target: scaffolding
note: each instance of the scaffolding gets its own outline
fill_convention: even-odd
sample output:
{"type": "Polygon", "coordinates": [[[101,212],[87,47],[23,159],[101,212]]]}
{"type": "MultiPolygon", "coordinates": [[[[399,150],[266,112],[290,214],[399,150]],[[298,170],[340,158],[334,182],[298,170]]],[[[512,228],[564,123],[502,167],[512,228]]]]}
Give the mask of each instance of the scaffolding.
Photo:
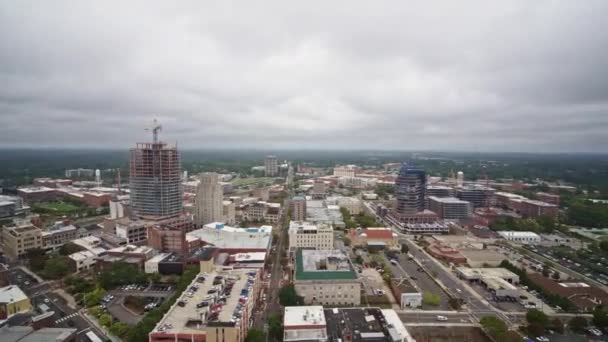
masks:
{"type": "Polygon", "coordinates": [[[156,142],[152,143],[137,143],[136,148],[130,149],[130,190],[131,204],[135,215],[142,217],[170,217],[179,215],[182,211],[181,168],[179,154],[176,146],[169,146],[163,142],[156,142]]]}

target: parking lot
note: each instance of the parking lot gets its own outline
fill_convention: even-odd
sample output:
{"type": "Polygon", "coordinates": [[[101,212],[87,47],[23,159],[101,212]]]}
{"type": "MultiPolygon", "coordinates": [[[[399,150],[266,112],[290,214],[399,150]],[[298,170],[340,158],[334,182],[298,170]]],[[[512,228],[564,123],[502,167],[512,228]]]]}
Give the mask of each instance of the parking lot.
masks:
{"type": "Polygon", "coordinates": [[[593,279],[605,285],[608,285],[608,256],[599,251],[592,252],[585,250],[576,251],[568,246],[547,247],[541,246],[526,246],[524,247],[547,258],[553,262],[593,279]]]}
{"type": "Polygon", "coordinates": [[[117,288],[109,292],[107,296],[102,299],[102,308],[104,308],[114,317],[118,320],[129,325],[135,325],[142,319],[146,312],[155,308],[164,302],[164,300],[172,294],[175,286],[166,284],[153,284],[149,285],[133,284],[129,284],[117,288]],[[138,298],[136,301],[134,298],[138,298]]]}
{"type": "Polygon", "coordinates": [[[398,266],[391,264],[391,268],[395,277],[406,277],[410,279],[410,282],[416,284],[424,292],[429,292],[439,296],[440,298],[440,302],[439,306],[427,306],[423,305],[423,309],[430,310],[450,310],[452,309],[449,304],[449,299],[447,295],[427,273],[422,269],[418,265],[414,260],[410,260],[406,254],[402,254],[398,256],[398,266]]]}

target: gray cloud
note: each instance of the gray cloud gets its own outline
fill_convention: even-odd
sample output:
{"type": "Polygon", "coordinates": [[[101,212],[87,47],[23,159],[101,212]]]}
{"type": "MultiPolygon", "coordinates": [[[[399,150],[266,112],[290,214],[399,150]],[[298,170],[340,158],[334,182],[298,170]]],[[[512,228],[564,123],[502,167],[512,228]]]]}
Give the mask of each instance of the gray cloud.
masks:
{"type": "Polygon", "coordinates": [[[163,138],[190,148],[238,147],[255,148],[332,148],[539,151],[576,151],[605,152],[608,147],[608,77],[608,31],[605,24],[608,1],[523,1],[493,2],[481,1],[446,2],[283,2],[245,3],[185,1],[154,4],[148,1],[136,2],[21,1],[0,3],[0,146],[50,146],[126,148],[149,137],[143,129],[156,117],[164,126],[163,138]]]}

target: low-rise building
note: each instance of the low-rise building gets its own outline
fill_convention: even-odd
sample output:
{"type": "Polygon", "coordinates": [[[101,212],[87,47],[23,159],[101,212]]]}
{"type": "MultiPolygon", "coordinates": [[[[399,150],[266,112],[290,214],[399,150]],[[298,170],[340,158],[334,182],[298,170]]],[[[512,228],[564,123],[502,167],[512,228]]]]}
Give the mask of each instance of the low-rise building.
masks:
{"type": "Polygon", "coordinates": [[[390,284],[391,290],[395,298],[400,301],[399,302],[401,310],[414,309],[418,308],[422,306],[422,291],[418,287],[413,284],[406,278],[392,278],[390,284]]]}
{"type": "Polygon", "coordinates": [[[98,255],[90,251],[86,250],[70,254],[68,257],[69,266],[72,271],[77,273],[84,270],[92,269],[95,265],[98,255]]]}
{"type": "Polygon", "coordinates": [[[362,209],[362,205],[361,200],[357,199],[358,198],[346,197],[341,197],[337,199],[337,205],[342,208],[344,208],[348,211],[350,215],[358,215],[361,213],[362,209]]]}
{"type": "Polygon", "coordinates": [[[91,252],[97,256],[103,256],[107,251],[102,241],[99,237],[93,236],[88,236],[82,238],[76,239],[71,241],[71,243],[79,247],[84,250],[91,252]]]}
{"type": "Polygon", "coordinates": [[[315,225],[304,221],[291,221],[288,232],[289,238],[289,247],[291,251],[297,248],[307,248],[322,249],[326,250],[333,249],[333,229],[330,225],[324,224],[315,225]]]}
{"type": "Polygon", "coordinates": [[[429,200],[429,209],[434,212],[442,219],[466,219],[472,215],[472,207],[470,203],[453,197],[439,197],[431,196],[427,199],[429,200]]]}
{"type": "Polygon", "coordinates": [[[14,285],[11,285],[0,288],[0,320],[4,320],[16,314],[22,313],[26,312],[31,311],[32,307],[30,300],[27,296],[18,286],[14,285]]]}
{"type": "Polygon", "coordinates": [[[333,205],[324,200],[308,200],[306,204],[306,221],[315,224],[326,224],[331,225],[336,228],[344,228],[345,225],[339,205],[333,205]]]}
{"type": "Polygon", "coordinates": [[[219,222],[214,222],[203,226],[202,228],[192,231],[186,234],[186,238],[189,252],[204,245],[210,245],[235,252],[266,252],[270,247],[272,239],[272,226],[262,226],[258,228],[242,228],[232,227],[219,222]]]}
{"type": "Polygon", "coordinates": [[[379,227],[370,227],[364,229],[358,228],[349,230],[348,235],[349,238],[353,247],[364,247],[372,250],[381,249],[392,249],[399,248],[398,237],[392,230],[391,228],[379,227]]]}
{"type": "Polygon", "coordinates": [[[434,234],[445,234],[449,233],[450,229],[450,225],[446,223],[442,222],[437,222],[433,223],[406,223],[400,227],[405,233],[414,235],[421,234],[433,235],[434,234]]]}
{"type": "Polygon", "coordinates": [[[41,232],[43,246],[41,247],[46,251],[55,251],[65,244],[73,240],[78,238],[78,229],[73,225],[66,222],[59,221],[52,226],[41,232]]]}
{"type": "Polygon", "coordinates": [[[533,273],[528,275],[531,281],[544,289],[548,292],[566,298],[572,303],[581,311],[591,311],[599,306],[605,307],[608,303],[608,293],[601,289],[583,282],[573,281],[568,281],[558,282],[537,273],[533,273]]]}
{"type": "Polygon", "coordinates": [[[23,257],[27,254],[28,251],[35,249],[39,249],[43,247],[42,236],[42,231],[41,229],[30,224],[24,224],[14,227],[4,227],[1,232],[3,249],[6,256],[13,260],[23,257]]]}
{"type": "Polygon", "coordinates": [[[395,311],[390,309],[382,309],[371,307],[363,308],[336,308],[324,310],[326,324],[328,328],[328,335],[335,341],[340,341],[401,342],[414,342],[414,340],[395,311]]]}
{"type": "Polygon", "coordinates": [[[159,263],[171,255],[171,253],[160,253],[145,262],[144,267],[144,272],[150,274],[155,273],[159,273],[159,263]]]}
{"type": "Polygon", "coordinates": [[[223,215],[224,223],[231,225],[235,224],[236,220],[235,211],[235,205],[236,204],[231,201],[223,201],[223,215]]]}
{"type": "Polygon", "coordinates": [[[499,231],[498,234],[503,238],[509,241],[524,244],[537,244],[541,242],[541,237],[537,234],[533,232],[527,231],[499,231]]]}
{"type": "Polygon", "coordinates": [[[44,186],[32,186],[28,187],[21,187],[17,189],[17,193],[26,203],[30,203],[54,201],[58,198],[58,194],[56,189],[51,188],[44,186]]]}
{"type": "Polygon", "coordinates": [[[497,298],[507,298],[518,299],[519,295],[519,290],[516,286],[519,282],[519,277],[509,270],[502,268],[471,268],[459,267],[455,269],[457,274],[460,278],[473,282],[477,282],[483,286],[497,298]]]}
{"type": "Polygon", "coordinates": [[[45,342],[49,341],[56,342],[71,342],[75,341],[77,329],[75,328],[63,328],[49,327],[37,328],[34,324],[34,327],[30,326],[5,326],[0,329],[0,334],[3,342],[45,342]]]}
{"type": "Polygon", "coordinates": [[[305,304],[328,305],[359,305],[361,301],[360,297],[361,287],[357,274],[354,270],[348,256],[339,250],[313,250],[297,249],[295,255],[294,283],[296,291],[303,299],[305,304]]]}
{"type": "Polygon", "coordinates": [[[254,307],[258,297],[260,288],[260,272],[253,270],[223,270],[219,269],[197,276],[172,307],[168,311],[149,334],[149,342],[161,342],[182,340],[187,341],[222,342],[243,342],[252,323],[254,307]]]}
{"type": "Polygon", "coordinates": [[[283,325],[283,341],[288,342],[315,341],[324,342],[328,341],[327,326],[325,319],[324,310],[322,306],[302,306],[288,307],[290,306],[284,308],[283,325]]]}

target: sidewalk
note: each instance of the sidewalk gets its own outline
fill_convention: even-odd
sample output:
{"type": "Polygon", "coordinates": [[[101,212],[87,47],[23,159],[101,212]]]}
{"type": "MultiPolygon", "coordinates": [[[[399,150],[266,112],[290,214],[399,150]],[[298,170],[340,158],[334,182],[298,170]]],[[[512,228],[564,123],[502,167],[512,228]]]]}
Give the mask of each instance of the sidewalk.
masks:
{"type": "Polygon", "coordinates": [[[62,289],[60,288],[58,289],[54,289],[52,292],[57,294],[66,300],[68,306],[73,309],[75,310],[77,309],[77,305],[73,297],[62,289]]]}
{"type": "Polygon", "coordinates": [[[46,281],[30,270],[25,266],[18,266],[17,268],[21,269],[22,271],[36,279],[39,283],[42,283],[46,281]]]}
{"type": "Polygon", "coordinates": [[[89,315],[85,311],[84,309],[83,309],[79,311],[79,312],[84,319],[93,326],[99,331],[103,333],[104,336],[108,338],[113,342],[123,342],[121,339],[108,332],[105,328],[98,324],[97,320],[93,317],[89,315]]]}

